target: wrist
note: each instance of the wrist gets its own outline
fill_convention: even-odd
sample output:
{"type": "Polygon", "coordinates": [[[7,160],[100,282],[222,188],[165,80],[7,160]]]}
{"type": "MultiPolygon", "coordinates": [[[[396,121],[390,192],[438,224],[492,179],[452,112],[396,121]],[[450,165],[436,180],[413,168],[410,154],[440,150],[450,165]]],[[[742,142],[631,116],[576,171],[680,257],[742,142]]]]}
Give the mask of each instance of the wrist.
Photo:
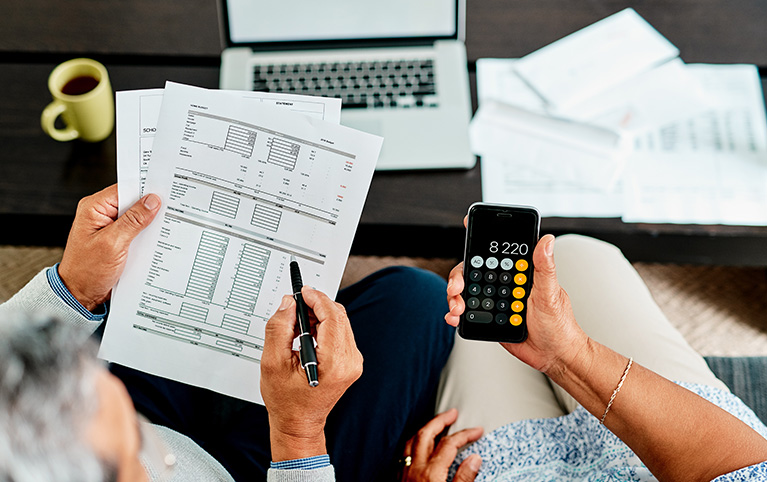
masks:
{"type": "Polygon", "coordinates": [[[65,265],[59,264],[57,267],[57,271],[59,278],[69,292],[84,308],[90,312],[95,311],[103,302],[103,300],[96,300],[88,296],[77,287],[77,283],[74,282],[71,275],[65,265]]]}
{"type": "Polygon", "coordinates": [[[280,462],[290,460],[302,459],[327,454],[325,435],[323,430],[313,435],[296,435],[275,430],[270,430],[271,454],[273,462],[280,462]]]}
{"type": "Polygon", "coordinates": [[[310,457],[327,454],[326,442],[324,431],[324,422],[288,421],[283,421],[271,416],[269,418],[272,461],[277,462],[310,457]]]}
{"type": "Polygon", "coordinates": [[[553,381],[562,387],[569,382],[577,382],[577,379],[585,378],[590,370],[596,351],[596,343],[584,333],[582,338],[576,342],[568,344],[568,349],[555,359],[555,360],[544,373],[553,381]]]}

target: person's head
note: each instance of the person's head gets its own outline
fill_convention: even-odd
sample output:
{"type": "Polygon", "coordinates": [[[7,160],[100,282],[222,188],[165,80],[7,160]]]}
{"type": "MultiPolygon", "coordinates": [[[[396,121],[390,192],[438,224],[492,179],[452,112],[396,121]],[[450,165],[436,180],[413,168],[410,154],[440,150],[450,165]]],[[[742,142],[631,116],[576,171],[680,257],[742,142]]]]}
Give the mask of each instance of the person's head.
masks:
{"type": "Polygon", "coordinates": [[[16,314],[0,320],[0,481],[14,482],[35,481],[65,481],[146,480],[146,473],[139,460],[141,438],[137,416],[125,387],[96,361],[94,344],[86,340],[81,328],[69,326],[48,317],[16,314]]]}

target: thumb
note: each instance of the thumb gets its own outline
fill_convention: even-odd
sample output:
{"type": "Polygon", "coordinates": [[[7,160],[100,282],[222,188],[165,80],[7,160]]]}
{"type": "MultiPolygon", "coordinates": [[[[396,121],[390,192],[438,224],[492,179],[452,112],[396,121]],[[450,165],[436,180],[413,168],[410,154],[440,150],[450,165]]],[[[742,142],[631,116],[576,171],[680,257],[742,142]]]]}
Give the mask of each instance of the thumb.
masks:
{"type": "Polygon", "coordinates": [[[553,251],[555,239],[553,235],[547,234],[538,241],[533,254],[533,262],[535,271],[534,280],[534,287],[543,295],[547,297],[559,293],[560,287],[557,278],[553,251]]]}
{"type": "Polygon", "coordinates": [[[472,454],[460,465],[453,480],[455,482],[471,482],[475,480],[482,463],[481,457],[477,454],[472,454]]]}
{"type": "Polygon", "coordinates": [[[161,203],[159,196],[152,194],[148,194],[136,203],[120,217],[116,220],[110,228],[110,231],[114,232],[118,243],[124,243],[126,248],[139,233],[151,223],[159,210],[161,203]]]}

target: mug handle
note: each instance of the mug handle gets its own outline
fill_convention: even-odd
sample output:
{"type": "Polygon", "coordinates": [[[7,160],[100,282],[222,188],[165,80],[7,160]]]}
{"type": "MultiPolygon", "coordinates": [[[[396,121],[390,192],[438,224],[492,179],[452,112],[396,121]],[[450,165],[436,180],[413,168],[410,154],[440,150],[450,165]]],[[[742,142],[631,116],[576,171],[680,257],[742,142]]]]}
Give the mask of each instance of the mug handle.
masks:
{"type": "Polygon", "coordinates": [[[55,100],[47,106],[42,113],[41,118],[41,127],[49,136],[58,141],[70,141],[75,139],[80,135],[74,127],[68,126],[64,129],[57,129],[54,125],[55,121],[67,108],[65,104],[58,100],[55,100]]]}

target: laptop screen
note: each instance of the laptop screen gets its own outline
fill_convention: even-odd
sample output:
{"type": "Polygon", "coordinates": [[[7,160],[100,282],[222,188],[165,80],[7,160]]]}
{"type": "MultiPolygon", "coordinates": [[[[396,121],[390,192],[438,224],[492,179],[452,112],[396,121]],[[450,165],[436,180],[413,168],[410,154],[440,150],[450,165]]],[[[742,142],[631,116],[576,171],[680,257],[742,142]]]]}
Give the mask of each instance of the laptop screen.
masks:
{"type": "Polygon", "coordinates": [[[244,0],[226,0],[229,37],[233,44],[242,44],[376,39],[425,38],[455,38],[457,34],[457,18],[458,12],[456,0],[388,0],[384,2],[365,0],[274,0],[270,1],[244,0]]]}

